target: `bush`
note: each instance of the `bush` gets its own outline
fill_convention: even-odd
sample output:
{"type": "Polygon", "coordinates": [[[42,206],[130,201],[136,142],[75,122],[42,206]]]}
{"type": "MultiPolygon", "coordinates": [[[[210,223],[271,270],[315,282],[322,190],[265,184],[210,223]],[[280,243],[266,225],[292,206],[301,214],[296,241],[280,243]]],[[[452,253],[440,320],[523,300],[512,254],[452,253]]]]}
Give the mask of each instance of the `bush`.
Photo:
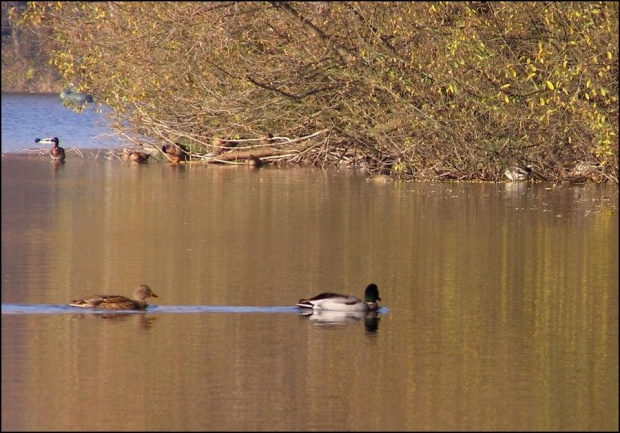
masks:
{"type": "Polygon", "coordinates": [[[20,17],[22,24],[54,35],[47,44],[53,62],[67,82],[77,82],[82,90],[96,95],[114,110],[118,128],[136,139],[143,134],[155,143],[180,141],[188,145],[196,158],[212,159],[213,139],[256,139],[269,130],[277,137],[302,137],[320,131],[303,150],[281,152],[282,160],[304,160],[316,163],[363,162],[372,172],[387,172],[417,179],[500,180],[506,165],[532,164],[541,176],[554,181],[569,177],[577,162],[601,163],[607,180],[618,179],[618,4],[610,2],[479,2],[364,2],[119,3],[81,2],[31,3],[20,17]]]}

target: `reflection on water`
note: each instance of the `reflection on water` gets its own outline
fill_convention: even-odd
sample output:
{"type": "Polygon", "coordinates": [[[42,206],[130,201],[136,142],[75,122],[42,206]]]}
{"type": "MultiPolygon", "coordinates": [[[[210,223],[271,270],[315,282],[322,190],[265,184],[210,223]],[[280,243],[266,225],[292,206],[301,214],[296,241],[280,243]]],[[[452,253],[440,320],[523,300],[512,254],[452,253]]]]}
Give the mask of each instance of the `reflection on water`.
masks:
{"type": "MultiPolygon", "coordinates": [[[[98,314],[93,316],[100,320],[105,320],[114,324],[118,324],[129,321],[137,325],[137,328],[141,330],[149,330],[157,319],[157,317],[155,316],[137,313],[121,314],[103,313],[105,314],[98,314]]],[[[75,313],[71,315],[71,319],[84,319],[89,316],[86,314],[75,313]]]]}
{"type": "Polygon", "coordinates": [[[360,312],[347,312],[324,310],[310,310],[304,309],[300,311],[300,317],[308,319],[312,323],[323,326],[341,326],[354,324],[363,321],[366,330],[373,333],[378,331],[379,315],[376,311],[360,312]]]}
{"type": "Polygon", "coordinates": [[[2,430],[618,430],[618,189],[611,185],[415,183],[394,182],[378,185],[354,174],[303,168],[284,170],[194,165],[175,167],[154,161],[135,166],[71,153],[60,168],[46,158],[2,157],[2,430]],[[295,303],[310,292],[356,293],[370,280],[380,285],[383,309],[377,317],[323,314],[300,318],[295,303]],[[127,293],[145,280],[163,300],[141,312],[103,314],[66,307],[68,301],[85,293],[127,293]]]}

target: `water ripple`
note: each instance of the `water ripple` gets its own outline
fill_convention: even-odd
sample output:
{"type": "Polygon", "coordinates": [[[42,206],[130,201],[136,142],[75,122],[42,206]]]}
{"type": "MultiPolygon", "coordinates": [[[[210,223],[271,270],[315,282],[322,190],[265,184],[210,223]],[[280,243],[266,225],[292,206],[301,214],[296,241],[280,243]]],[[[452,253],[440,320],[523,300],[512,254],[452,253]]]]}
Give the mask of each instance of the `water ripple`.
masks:
{"type": "Polygon", "coordinates": [[[78,308],[65,305],[17,304],[3,304],[1,307],[2,314],[65,314],[67,313],[108,314],[112,313],[116,314],[155,313],[182,313],[186,314],[197,313],[299,313],[298,307],[293,306],[271,306],[267,307],[255,306],[156,306],[154,305],[150,306],[144,311],[128,310],[117,311],[113,310],[78,308]]]}
{"type": "MultiPolygon", "coordinates": [[[[65,305],[23,304],[2,304],[1,309],[2,315],[38,314],[72,314],[76,313],[97,314],[124,314],[147,313],[181,313],[185,314],[206,313],[231,313],[235,314],[244,313],[298,313],[301,311],[295,306],[163,306],[149,305],[146,310],[113,310],[82,308],[78,308],[65,305]]],[[[381,307],[378,311],[379,314],[388,312],[387,307],[381,307]]]]}

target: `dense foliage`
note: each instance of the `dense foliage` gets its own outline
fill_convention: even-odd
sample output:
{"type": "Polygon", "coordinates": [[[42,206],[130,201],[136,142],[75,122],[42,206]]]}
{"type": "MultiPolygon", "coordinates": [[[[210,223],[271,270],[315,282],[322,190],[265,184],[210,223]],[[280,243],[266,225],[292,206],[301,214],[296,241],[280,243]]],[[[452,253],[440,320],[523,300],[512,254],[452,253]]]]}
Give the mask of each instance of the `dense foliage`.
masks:
{"type": "Polygon", "coordinates": [[[2,48],[1,52],[2,70],[2,92],[20,91],[25,92],[52,92],[61,86],[60,75],[56,69],[48,66],[49,57],[46,52],[41,50],[39,33],[25,31],[14,21],[9,19],[9,11],[19,11],[27,8],[27,1],[2,1],[0,14],[2,21],[2,48]]]}
{"type": "Polygon", "coordinates": [[[507,165],[532,164],[539,177],[555,180],[569,178],[580,161],[600,165],[604,180],[618,181],[618,2],[477,2],[32,2],[17,19],[24,25],[52,36],[45,43],[63,79],[96,96],[114,110],[118,128],[130,138],[145,136],[155,144],[182,142],[190,147],[193,158],[207,158],[220,146],[233,143],[256,152],[263,150],[279,161],[305,160],[316,163],[363,162],[370,170],[420,179],[462,179],[499,180],[507,165]],[[268,143],[258,138],[268,131],[276,137],[268,143]],[[287,140],[313,135],[310,139],[287,140]]]}

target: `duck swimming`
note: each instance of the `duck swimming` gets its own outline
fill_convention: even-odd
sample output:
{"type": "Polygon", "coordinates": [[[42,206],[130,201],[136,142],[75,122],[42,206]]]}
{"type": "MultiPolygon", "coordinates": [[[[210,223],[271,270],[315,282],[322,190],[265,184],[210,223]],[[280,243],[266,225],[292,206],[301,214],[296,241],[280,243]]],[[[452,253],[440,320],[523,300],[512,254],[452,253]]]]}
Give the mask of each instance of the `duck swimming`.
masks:
{"type": "Polygon", "coordinates": [[[172,163],[176,164],[181,161],[186,161],[189,153],[186,146],[179,143],[172,144],[164,144],[161,149],[164,153],[170,157],[172,163]]]}
{"type": "Polygon", "coordinates": [[[150,155],[143,152],[139,152],[138,151],[134,152],[131,152],[128,157],[129,161],[133,163],[139,163],[137,164],[143,163],[147,161],[150,155]]]}
{"type": "Polygon", "coordinates": [[[65,158],[65,149],[59,146],[59,140],[56,136],[52,138],[42,138],[44,139],[36,138],[34,143],[49,144],[53,144],[53,148],[49,152],[50,156],[52,160],[57,161],[64,162],[65,158]]]}
{"type": "Polygon", "coordinates": [[[252,154],[250,154],[247,159],[247,164],[253,167],[258,168],[262,166],[264,164],[263,163],[260,158],[259,158],[252,154]]]}
{"type": "Polygon", "coordinates": [[[150,156],[150,155],[144,152],[136,151],[134,150],[124,149],[121,157],[124,162],[130,162],[138,164],[146,162],[150,156]]]}
{"type": "Polygon", "coordinates": [[[69,303],[70,306],[85,308],[93,308],[115,310],[141,310],[146,308],[147,306],[145,299],[149,297],[159,298],[151,289],[149,286],[143,284],[137,287],[134,291],[133,295],[134,299],[130,299],[126,297],[118,295],[101,295],[86,299],[80,300],[74,300],[69,303]]]}
{"type": "Polygon", "coordinates": [[[301,308],[311,308],[316,310],[353,311],[376,311],[379,307],[378,302],[382,299],[379,297],[378,286],[373,283],[368,285],[365,291],[365,296],[364,301],[355,297],[328,292],[322,293],[309,299],[302,299],[295,305],[301,308]]]}

